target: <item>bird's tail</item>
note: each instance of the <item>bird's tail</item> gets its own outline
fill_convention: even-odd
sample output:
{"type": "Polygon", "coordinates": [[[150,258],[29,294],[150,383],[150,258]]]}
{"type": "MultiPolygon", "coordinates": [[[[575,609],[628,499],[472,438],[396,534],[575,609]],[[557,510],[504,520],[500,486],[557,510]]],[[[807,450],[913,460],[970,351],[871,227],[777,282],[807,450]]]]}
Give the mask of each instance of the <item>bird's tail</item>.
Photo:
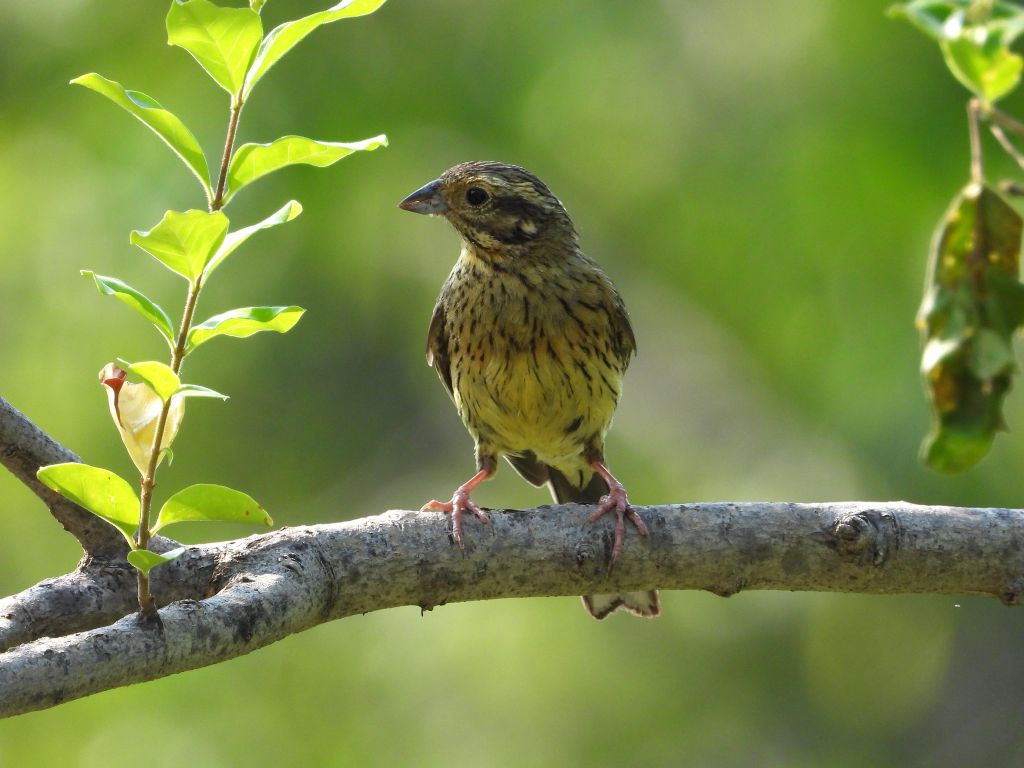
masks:
{"type": "MultiPolygon", "coordinates": [[[[602,619],[620,608],[639,616],[648,617],[658,616],[660,612],[660,603],[657,591],[626,592],[615,594],[587,595],[582,597],[585,608],[595,619],[602,619]]],[[[548,466],[548,485],[556,502],[561,503],[571,502],[593,504],[598,503],[602,497],[609,492],[609,488],[600,475],[594,473],[587,485],[582,488],[575,486],[560,471],[548,466]]]]}

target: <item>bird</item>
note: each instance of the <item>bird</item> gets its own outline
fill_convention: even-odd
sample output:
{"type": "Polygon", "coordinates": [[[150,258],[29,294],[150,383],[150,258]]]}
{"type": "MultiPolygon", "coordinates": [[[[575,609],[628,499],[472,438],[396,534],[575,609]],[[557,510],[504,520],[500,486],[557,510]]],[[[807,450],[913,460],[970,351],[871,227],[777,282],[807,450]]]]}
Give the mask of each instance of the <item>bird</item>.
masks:
{"type": "MultiPolygon", "coordinates": [[[[462,239],[461,252],[436,301],[427,334],[427,361],[436,371],[475,443],[476,473],[455,490],[450,501],[431,500],[421,509],[451,513],[453,541],[463,548],[462,518],[469,513],[486,524],[490,518],[470,497],[475,488],[494,475],[503,456],[528,483],[548,486],[555,501],[598,505],[589,522],[613,514],[616,523],[610,559],[612,565],[623,550],[627,520],[645,538],[649,529],[629,503],[624,485],[608,470],[603,446],[621,391],[623,376],[636,349],[636,339],[622,298],[607,274],[581,250],[575,225],[561,202],[536,175],[519,166],[493,161],[472,161],[454,166],[398,203],[402,210],[445,218],[462,239]]],[[[601,620],[619,608],[648,618],[660,614],[659,594],[652,590],[582,597],[587,612],[601,620]]]]}

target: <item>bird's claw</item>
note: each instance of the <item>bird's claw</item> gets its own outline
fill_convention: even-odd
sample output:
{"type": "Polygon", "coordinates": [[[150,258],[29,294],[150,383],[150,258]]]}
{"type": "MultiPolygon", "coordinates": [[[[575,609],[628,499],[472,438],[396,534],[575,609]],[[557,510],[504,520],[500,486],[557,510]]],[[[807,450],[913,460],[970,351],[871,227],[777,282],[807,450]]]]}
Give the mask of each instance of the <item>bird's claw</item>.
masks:
{"type": "Polygon", "coordinates": [[[490,517],[477,506],[469,497],[469,492],[459,489],[453,495],[451,501],[447,502],[432,500],[421,507],[421,511],[441,511],[452,516],[452,537],[460,549],[464,549],[462,530],[462,516],[467,512],[472,513],[482,524],[490,524],[490,517]]]}
{"type": "Polygon", "coordinates": [[[614,512],[616,516],[614,538],[609,567],[617,560],[623,548],[625,533],[625,523],[627,519],[635,526],[639,534],[643,536],[648,536],[648,530],[646,525],[629,503],[625,489],[620,485],[611,488],[608,494],[602,497],[596,510],[588,519],[588,523],[593,523],[609,512],[614,512]]]}

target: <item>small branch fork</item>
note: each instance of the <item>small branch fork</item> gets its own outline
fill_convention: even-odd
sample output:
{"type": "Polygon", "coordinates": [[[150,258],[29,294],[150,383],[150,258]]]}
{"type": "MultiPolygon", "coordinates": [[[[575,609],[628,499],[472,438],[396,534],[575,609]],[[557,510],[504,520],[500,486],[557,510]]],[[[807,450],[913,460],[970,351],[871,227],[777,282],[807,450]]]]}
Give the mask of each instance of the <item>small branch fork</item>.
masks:
{"type": "MultiPolygon", "coordinates": [[[[1015,145],[1010,137],[1009,133],[1024,137],[1024,124],[993,107],[985,105],[977,98],[968,101],[968,122],[971,152],[971,178],[973,183],[981,183],[984,177],[983,166],[983,155],[980,134],[980,124],[984,122],[993,136],[1008,155],[1024,170],[1024,152],[1015,145]]],[[[1005,190],[1013,194],[1019,194],[1017,185],[1004,185],[1005,190]]]]}

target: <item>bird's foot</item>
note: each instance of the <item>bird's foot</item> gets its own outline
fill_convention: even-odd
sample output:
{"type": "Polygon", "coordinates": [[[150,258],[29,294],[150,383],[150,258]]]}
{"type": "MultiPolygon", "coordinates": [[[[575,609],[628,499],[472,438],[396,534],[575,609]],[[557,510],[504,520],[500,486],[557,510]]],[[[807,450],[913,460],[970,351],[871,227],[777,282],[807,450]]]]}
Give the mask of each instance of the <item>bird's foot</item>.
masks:
{"type": "Polygon", "coordinates": [[[421,511],[440,511],[452,515],[452,537],[460,549],[464,549],[462,530],[462,518],[467,512],[473,514],[482,524],[490,524],[490,517],[478,507],[470,498],[470,491],[461,485],[454,493],[451,501],[447,502],[433,500],[422,506],[421,511]]]}
{"type": "Polygon", "coordinates": [[[625,524],[628,519],[636,528],[639,534],[643,536],[648,536],[648,530],[646,525],[629,503],[625,487],[599,462],[595,462],[594,467],[604,478],[609,486],[609,493],[601,498],[597,510],[588,518],[588,522],[594,522],[606,514],[613,512],[617,515],[609,567],[617,560],[623,548],[625,533],[625,524]]]}

